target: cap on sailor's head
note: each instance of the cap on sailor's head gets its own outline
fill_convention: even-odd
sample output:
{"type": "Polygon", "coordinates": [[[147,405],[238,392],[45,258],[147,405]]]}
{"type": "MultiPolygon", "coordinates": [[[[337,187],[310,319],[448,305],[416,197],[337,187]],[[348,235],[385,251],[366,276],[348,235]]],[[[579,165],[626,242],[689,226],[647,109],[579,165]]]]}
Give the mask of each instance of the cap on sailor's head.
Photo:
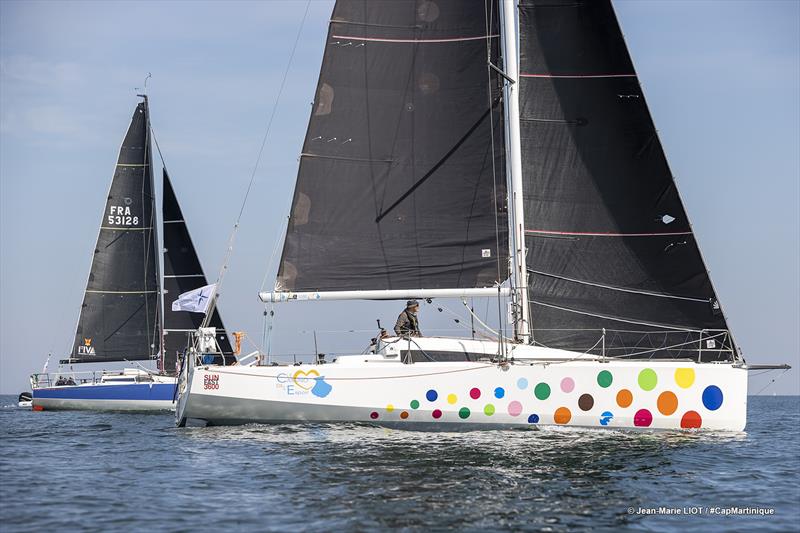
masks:
{"type": "Polygon", "coordinates": [[[419,306],[419,302],[416,300],[411,300],[407,301],[407,308],[416,307],[414,306],[419,306]]]}

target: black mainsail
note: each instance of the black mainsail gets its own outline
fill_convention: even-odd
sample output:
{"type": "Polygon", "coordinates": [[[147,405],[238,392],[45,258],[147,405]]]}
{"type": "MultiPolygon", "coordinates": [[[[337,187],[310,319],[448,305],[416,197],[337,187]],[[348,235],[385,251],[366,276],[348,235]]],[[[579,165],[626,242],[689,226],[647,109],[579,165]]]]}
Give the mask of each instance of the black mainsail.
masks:
{"type": "Polygon", "coordinates": [[[129,129],[122,144],[101,222],[88,281],[83,300],[74,343],[69,362],[101,362],[149,359],[160,351],[161,326],[156,226],[147,98],[136,106],[129,129]]]}
{"type": "MultiPolygon", "coordinates": [[[[164,252],[164,278],[163,282],[166,305],[164,313],[164,344],[162,370],[169,373],[174,373],[179,352],[183,353],[187,346],[189,332],[196,331],[202,324],[205,315],[183,311],[172,311],[169,302],[178,298],[180,294],[207,285],[207,281],[193,245],[189,232],[166,169],[164,169],[162,205],[164,252]]],[[[235,360],[229,339],[224,327],[218,309],[215,305],[208,326],[217,328],[217,341],[228,365],[235,360]]]]}
{"type": "Polygon", "coordinates": [[[456,0],[419,1],[415,0],[339,0],[334,6],[314,103],[305,140],[276,287],[277,291],[324,291],[465,288],[490,287],[508,278],[508,234],[506,208],[504,125],[497,73],[488,68],[489,53],[495,59],[499,54],[499,26],[496,2],[488,11],[484,2],[456,0]]]}
{"type": "Polygon", "coordinates": [[[734,348],[725,320],[667,162],[612,7],[609,0],[525,0],[520,3],[520,118],[530,295],[535,341],[549,347],[599,353],[601,331],[606,328],[605,353],[612,356],[628,356],[658,347],[657,356],[695,357],[702,345],[702,360],[729,359],[734,348]]]}

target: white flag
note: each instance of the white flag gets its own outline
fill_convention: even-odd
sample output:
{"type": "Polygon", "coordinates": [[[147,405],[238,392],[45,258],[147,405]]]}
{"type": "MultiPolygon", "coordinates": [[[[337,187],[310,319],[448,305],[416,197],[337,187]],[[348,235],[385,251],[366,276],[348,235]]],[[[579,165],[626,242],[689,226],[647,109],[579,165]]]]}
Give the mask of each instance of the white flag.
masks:
{"type": "Polygon", "coordinates": [[[216,284],[211,284],[180,294],[177,300],[172,303],[172,311],[185,311],[201,313],[206,313],[216,289],[216,284]]]}

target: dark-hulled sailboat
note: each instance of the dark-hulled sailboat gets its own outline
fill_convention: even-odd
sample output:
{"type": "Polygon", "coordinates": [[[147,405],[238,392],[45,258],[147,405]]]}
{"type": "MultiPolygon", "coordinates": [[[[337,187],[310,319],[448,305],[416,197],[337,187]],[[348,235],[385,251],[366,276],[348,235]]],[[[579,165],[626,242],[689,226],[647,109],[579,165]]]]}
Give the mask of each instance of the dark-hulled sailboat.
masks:
{"type": "MultiPolygon", "coordinates": [[[[176,361],[186,342],[188,329],[196,329],[203,315],[164,310],[160,279],[155,190],[153,176],[148,101],[146,96],[137,106],[121,147],[105,206],[71,353],[61,364],[113,363],[156,360],[158,371],[150,371],[143,368],[95,372],[65,372],[34,374],[31,378],[33,409],[156,410],[172,409],[175,390],[176,361]]],[[[172,187],[164,168],[163,228],[164,240],[164,294],[177,297],[180,292],[207,284],[172,187]]],[[[210,323],[220,330],[219,345],[227,356],[233,357],[217,308],[210,323]]]]}
{"type": "Polygon", "coordinates": [[[691,428],[743,430],[747,403],[747,367],[733,341],[665,158],[611,4],[608,0],[486,0],[338,0],[332,14],[315,100],[303,149],[289,222],[275,290],[260,297],[271,302],[332,299],[390,299],[485,296],[510,300],[514,338],[392,337],[378,339],[370,354],[338,357],[334,364],[242,369],[188,365],[179,385],[178,424],[195,417],[213,424],[303,421],[362,421],[405,427],[435,428],[558,425],[622,428],[691,428]]]}

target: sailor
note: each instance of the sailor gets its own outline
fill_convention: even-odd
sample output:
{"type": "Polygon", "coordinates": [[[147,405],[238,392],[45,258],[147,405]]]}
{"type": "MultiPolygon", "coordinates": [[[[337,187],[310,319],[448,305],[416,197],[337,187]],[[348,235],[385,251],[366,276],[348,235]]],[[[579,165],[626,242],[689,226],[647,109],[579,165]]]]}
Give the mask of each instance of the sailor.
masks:
{"type": "Polygon", "coordinates": [[[395,333],[399,336],[422,336],[419,326],[418,316],[419,304],[417,300],[409,300],[406,305],[406,309],[399,315],[394,328],[395,333]]]}

